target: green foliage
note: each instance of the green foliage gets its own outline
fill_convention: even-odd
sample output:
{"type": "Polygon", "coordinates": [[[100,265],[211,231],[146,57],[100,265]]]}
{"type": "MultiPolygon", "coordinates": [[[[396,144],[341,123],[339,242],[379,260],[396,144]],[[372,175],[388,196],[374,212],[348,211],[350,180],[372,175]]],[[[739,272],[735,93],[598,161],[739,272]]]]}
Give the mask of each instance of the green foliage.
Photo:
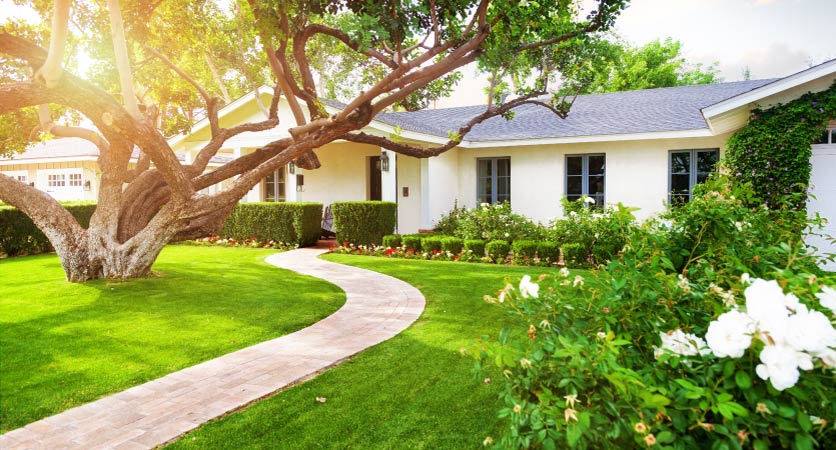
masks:
{"type": "Polygon", "coordinates": [[[441,247],[442,251],[450,253],[454,255],[461,253],[464,247],[464,240],[456,237],[449,236],[441,237],[441,247]]]}
{"type": "Polygon", "coordinates": [[[221,238],[231,238],[240,241],[253,238],[261,242],[271,241],[297,244],[301,246],[315,245],[321,234],[322,204],[314,203],[290,202],[286,203],[270,202],[237,204],[226,220],[220,233],[221,238]]]}
{"type": "Polygon", "coordinates": [[[515,264],[528,265],[533,264],[536,254],[538,245],[538,241],[528,240],[520,240],[512,242],[513,256],[513,260],[515,264]]]}
{"type": "Polygon", "coordinates": [[[540,225],[521,215],[512,212],[510,203],[504,202],[492,205],[484,204],[478,208],[465,211],[455,209],[448,217],[455,214],[456,220],[446,219],[441,221],[458,223],[453,234],[464,239],[482,239],[489,241],[498,239],[512,242],[518,239],[539,239],[544,233],[540,225]]]}
{"type": "MultiPolygon", "coordinates": [[[[11,256],[26,254],[35,254],[49,252],[53,250],[52,246],[46,236],[35,225],[29,217],[22,212],[10,206],[1,206],[0,211],[0,254],[11,256]]],[[[63,204],[83,228],[87,228],[91,217],[96,208],[96,204],[91,202],[72,202],[63,204]]]]}
{"type": "Polygon", "coordinates": [[[368,245],[381,243],[384,235],[391,234],[395,229],[397,218],[397,204],[392,202],[370,201],[354,201],[352,202],[333,202],[332,207],[338,242],[347,242],[357,245],[368,245]]]}
{"type": "Polygon", "coordinates": [[[534,292],[528,280],[517,287],[509,284],[493,302],[520,319],[516,327],[502,330],[494,340],[477,342],[471,350],[483,368],[496,366],[506,374],[499,413],[509,428],[496,440],[497,448],[642,448],[657,445],[680,449],[701,448],[811,448],[816,441],[825,447],[833,442],[836,407],[831,394],[836,385],[833,369],[817,361],[811,370],[802,372],[796,385],[780,392],[757,371],[758,353],[766,346],[757,336],[742,358],[718,357],[692,337],[684,345],[690,353],[665,347],[662,341],[676,332],[705,336],[711,321],[757,294],[745,292],[747,276],[779,281],[775,287],[793,295],[808,309],[822,312],[833,324],[834,316],[813,295],[836,283],[836,277],[813,276],[815,259],[807,253],[797,233],[800,224],[819,225],[793,209],[778,211],[747,207],[745,200],[753,195],[747,184],[733,186],[728,177],[716,177],[705,184],[693,201],[672,210],[659,221],[636,225],[628,208],[620,207],[612,212],[614,231],[626,240],[623,253],[599,272],[595,284],[566,272],[544,280],[534,292]]]}
{"type": "Polygon", "coordinates": [[[619,218],[612,208],[588,207],[586,197],[573,202],[562,199],[565,218],[552,221],[550,233],[553,240],[560,243],[567,263],[576,264],[586,264],[591,257],[595,264],[602,264],[614,258],[624,245],[624,236],[616,232],[622,224],[618,223],[619,218]]]}
{"type": "Polygon", "coordinates": [[[393,248],[400,247],[401,245],[402,239],[401,235],[397,234],[391,234],[389,235],[385,235],[382,240],[382,244],[384,247],[393,248]]]}
{"type": "Polygon", "coordinates": [[[454,206],[452,210],[442,216],[434,225],[434,229],[442,234],[450,236],[455,235],[459,225],[460,221],[468,215],[468,209],[465,207],[458,207],[457,199],[454,203],[454,206]]]}
{"type": "Polygon", "coordinates": [[[421,247],[424,252],[436,252],[441,251],[442,242],[442,238],[437,236],[429,236],[421,239],[421,247]]]}
{"type": "Polygon", "coordinates": [[[421,242],[423,238],[421,234],[414,234],[410,235],[402,235],[402,246],[407,250],[412,250],[415,252],[421,251],[421,242]]]}
{"type": "Polygon", "coordinates": [[[560,45],[565,52],[563,65],[567,80],[560,94],[573,94],[579,89],[580,93],[598,93],[690,85],[718,83],[722,81],[714,64],[705,68],[700,64],[689,64],[681,54],[681,42],[668,38],[663,41],[657,39],[639,47],[633,47],[616,37],[611,37],[607,39],[571,40],[560,45]]]}
{"type": "Polygon", "coordinates": [[[501,240],[494,240],[487,243],[485,247],[486,254],[493,262],[498,263],[503,263],[507,257],[511,249],[510,245],[507,241],[501,240]]]}
{"type": "MultiPolygon", "coordinates": [[[[774,106],[765,110],[758,109],[753,111],[748,125],[733,135],[727,143],[726,162],[728,169],[738,181],[751,183],[757,195],[755,202],[764,202],[772,207],[779,207],[781,197],[788,194],[805,192],[810,176],[811,143],[821,136],[829,120],[836,118],[836,83],[828,89],[817,93],[808,93],[786,104],[774,106]]],[[[806,198],[798,197],[795,206],[803,209],[806,198]]]]}
{"type": "Polygon", "coordinates": [[[472,252],[477,258],[482,258],[485,254],[485,250],[486,244],[484,240],[476,239],[470,239],[468,240],[464,240],[464,250],[472,252]]]}
{"type": "Polygon", "coordinates": [[[542,262],[549,263],[554,263],[559,260],[560,252],[560,248],[559,244],[555,242],[546,241],[542,241],[537,243],[537,251],[538,257],[542,262]]]}

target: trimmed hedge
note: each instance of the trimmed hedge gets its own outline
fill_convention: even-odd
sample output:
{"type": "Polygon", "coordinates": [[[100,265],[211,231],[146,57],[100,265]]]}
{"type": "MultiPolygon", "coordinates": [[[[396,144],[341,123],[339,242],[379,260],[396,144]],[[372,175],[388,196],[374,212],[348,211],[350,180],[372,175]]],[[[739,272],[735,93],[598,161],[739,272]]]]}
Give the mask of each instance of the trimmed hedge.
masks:
{"type": "Polygon", "coordinates": [[[485,250],[486,244],[484,240],[479,240],[473,239],[475,240],[464,240],[464,249],[467,250],[472,251],[475,256],[479,258],[483,257],[485,254],[485,250]]]}
{"type": "MultiPolygon", "coordinates": [[[[0,206],[0,253],[4,253],[9,256],[13,256],[21,254],[33,254],[49,252],[53,249],[48,239],[35,225],[28,216],[15,208],[8,206],[0,206]]],[[[87,228],[91,217],[96,208],[96,203],[90,202],[75,202],[63,204],[65,208],[72,214],[83,228],[87,228]]]]}
{"type": "Polygon", "coordinates": [[[464,240],[459,238],[450,236],[445,237],[441,238],[441,249],[454,255],[458,255],[462,252],[464,245],[464,240]]]}
{"type": "Polygon", "coordinates": [[[382,241],[384,247],[391,248],[396,248],[401,246],[401,235],[397,234],[393,234],[384,236],[382,241]]]}
{"type": "Polygon", "coordinates": [[[431,236],[429,237],[425,237],[421,239],[421,249],[425,252],[441,251],[442,245],[442,238],[437,236],[431,236]]]}
{"type": "Polygon", "coordinates": [[[538,242],[537,249],[537,253],[540,260],[549,263],[553,263],[559,261],[560,251],[560,246],[555,242],[546,241],[538,242]]]}
{"type": "Polygon", "coordinates": [[[321,235],[321,226],[323,205],[319,203],[289,202],[261,202],[257,203],[238,203],[226,220],[220,234],[221,238],[231,238],[239,241],[254,238],[261,242],[273,241],[295,244],[302,246],[315,245],[321,235]]]}
{"type": "Polygon", "coordinates": [[[531,240],[519,240],[512,243],[514,264],[532,264],[536,254],[538,242],[531,240]]]}
{"type": "Polygon", "coordinates": [[[587,265],[588,253],[585,247],[579,243],[566,243],[561,248],[565,264],[568,266],[577,267],[587,265]]]}
{"type": "Polygon", "coordinates": [[[371,201],[355,201],[351,202],[333,202],[332,207],[338,243],[348,242],[357,245],[369,245],[382,243],[383,236],[393,233],[396,225],[397,204],[393,202],[371,201]]]}
{"type": "Polygon", "coordinates": [[[424,238],[419,234],[413,234],[409,235],[402,235],[402,245],[405,250],[412,250],[415,252],[421,251],[421,240],[424,238]]]}
{"type": "Polygon", "coordinates": [[[510,245],[507,241],[501,240],[494,240],[489,242],[488,242],[485,248],[488,256],[497,264],[504,262],[508,255],[511,249],[510,245]]]}

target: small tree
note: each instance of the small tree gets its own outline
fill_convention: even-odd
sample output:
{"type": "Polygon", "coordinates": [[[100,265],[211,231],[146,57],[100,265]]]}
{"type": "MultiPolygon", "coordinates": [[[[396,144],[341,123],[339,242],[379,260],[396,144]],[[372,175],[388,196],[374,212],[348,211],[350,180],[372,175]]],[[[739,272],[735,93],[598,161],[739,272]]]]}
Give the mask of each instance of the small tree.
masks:
{"type": "MultiPolygon", "coordinates": [[[[414,157],[431,157],[453,148],[474,125],[497,115],[509,117],[512,109],[524,104],[538,104],[564,117],[570,105],[562,97],[542,98],[555,66],[556,45],[611,26],[627,1],[601,0],[587,17],[578,17],[571,2],[521,2],[509,0],[344,1],[330,0],[284,1],[249,0],[246,8],[234,3],[234,14],[224,15],[211,0],[155,2],[107,0],[107,8],[79,2],[71,17],[71,0],[54,0],[50,30],[27,30],[8,24],[0,34],[0,53],[3,57],[0,103],[4,133],[21,138],[32,121],[47,135],[80,137],[93,142],[100,150],[101,185],[97,209],[86,230],[48,194],[0,174],[0,199],[27,213],[53,244],[70,281],[145,276],[166,242],[216,233],[236,202],[267,174],[292,161],[308,170],[320,166],[313,150],[338,139],[381,146],[414,157]],[[520,96],[504,104],[499,99],[452,134],[448,143],[432,148],[417,147],[359,131],[379,113],[398,104],[416,104],[414,95],[435,95],[428,86],[472,62],[493,75],[494,85],[509,77],[530,82],[517,84],[520,96]],[[321,56],[322,42],[360,58],[364,87],[341,111],[328,116],[319,97],[311,61],[321,56]],[[231,95],[217,66],[222,62],[243,67],[236,78],[239,90],[266,73],[276,81],[272,105],[264,106],[266,120],[225,128],[219,124],[218,111],[221,103],[207,86],[213,86],[223,98],[231,95]],[[227,140],[243,132],[265,130],[278,126],[277,107],[281,97],[289,105],[296,123],[289,128],[290,137],[275,141],[205,174],[206,165],[227,140]],[[180,163],[159,128],[175,129],[187,127],[199,100],[210,122],[211,138],[191,164],[180,163]],[[84,26],[86,37],[72,38],[101,55],[112,55],[112,76],[90,76],[98,85],[70,73],[64,66],[70,22],[84,26]],[[56,106],[82,115],[94,123],[96,131],[56,125],[52,118],[56,106]],[[197,94],[169,88],[157,78],[176,74],[180,86],[197,94]],[[233,180],[228,187],[208,196],[198,191],[225,180],[233,180]],[[133,149],[142,151],[136,167],[129,166],[133,149]],[[146,71],[148,64],[168,70],[146,71]]],[[[21,148],[15,139],[3,143],[2,153],[21,148]]]]}

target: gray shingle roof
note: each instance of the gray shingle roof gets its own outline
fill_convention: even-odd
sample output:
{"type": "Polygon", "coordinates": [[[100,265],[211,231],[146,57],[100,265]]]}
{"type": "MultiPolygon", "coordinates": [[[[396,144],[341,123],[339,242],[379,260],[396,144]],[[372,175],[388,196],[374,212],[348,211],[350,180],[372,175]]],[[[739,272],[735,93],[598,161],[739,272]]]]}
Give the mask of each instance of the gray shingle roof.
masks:
{"type": "MultiPolygon", "coordinates": [[[[640,133],[705,129],[707,126],[700,109],[771,83],[775,79],[769,79],[702,85],[651,89],[579,96],[573,105],[566,120],[561,119],[545,108],[533,105],[525,105],[515,110],[515,116],[510,122],[498,116],[476,125],[464,139],[468,141],[494,141],[640,133]]],[[[455,131],[470,119],[484,111],[485,105],[379,114],[375,120],[407,130],[446,138],[449,131],[455,131]]]]}

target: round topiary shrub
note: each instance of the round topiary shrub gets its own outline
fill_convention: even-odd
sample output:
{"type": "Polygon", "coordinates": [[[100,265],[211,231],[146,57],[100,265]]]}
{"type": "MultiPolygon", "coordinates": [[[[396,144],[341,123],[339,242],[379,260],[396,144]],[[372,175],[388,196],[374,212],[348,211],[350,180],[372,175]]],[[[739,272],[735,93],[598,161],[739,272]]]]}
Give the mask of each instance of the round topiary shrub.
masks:
{"type": "Polygon", "coordinates": [[[404,235],[401,237],[402,247],[407,251],[411,250],[415,252],[421,251],[421,244],[422,236],[415,234],[411,235],[404,235]]]}
{"type": "Polygon", "coordinates": [[[512,243],[513,254],[513,260],[515,264],[528,265],[533,264],[537,249],[537,242],[530,240],[519,240],[512,243]]]}
{"type": "Polygon", "coordinates": [[[485,250],[488,256],[490,257],[492,261],[498,264],[503,263],[507,257],[511,249],[510,245],[507,241],[501,240],[494,240],[486,244],[485,250]]]}
{"type": "Polygon", "coordinates": [[[431,236],[427,237],[421,239],[421,247],[424,252],[441,252],[441,237],[435,236],[431,236]]]}
{"type": "Polygon", "coordinates": [[[401,247],[401,235],[397,234],[388,235],[384,236],[382,241],[384,247],[391,248],[401,247]]]}
{"type": "Polygon", "coordinates": [[[542,262],[549,263],[556,263],[559,259],[560,251],[559,244],[555,242],[546,241],[542,241],[537,244],[537,253],[539,258],[542,262]]]}
{"type": "Polygon", "coordinates": [[[464,245],[464,240],[459,238],[450,236],[445,237],[441,238],[441,248],[444,252],[448,252],[454,255],[458,255],[462,252],[464,245]]]}
{"type": "Polygon", "coordinates": [[[485,249],[486,245],[485,241],[477,239],[464,240],[464,250],[472,252],[475,257],[480,258],[485,255],[485,249]]]}

